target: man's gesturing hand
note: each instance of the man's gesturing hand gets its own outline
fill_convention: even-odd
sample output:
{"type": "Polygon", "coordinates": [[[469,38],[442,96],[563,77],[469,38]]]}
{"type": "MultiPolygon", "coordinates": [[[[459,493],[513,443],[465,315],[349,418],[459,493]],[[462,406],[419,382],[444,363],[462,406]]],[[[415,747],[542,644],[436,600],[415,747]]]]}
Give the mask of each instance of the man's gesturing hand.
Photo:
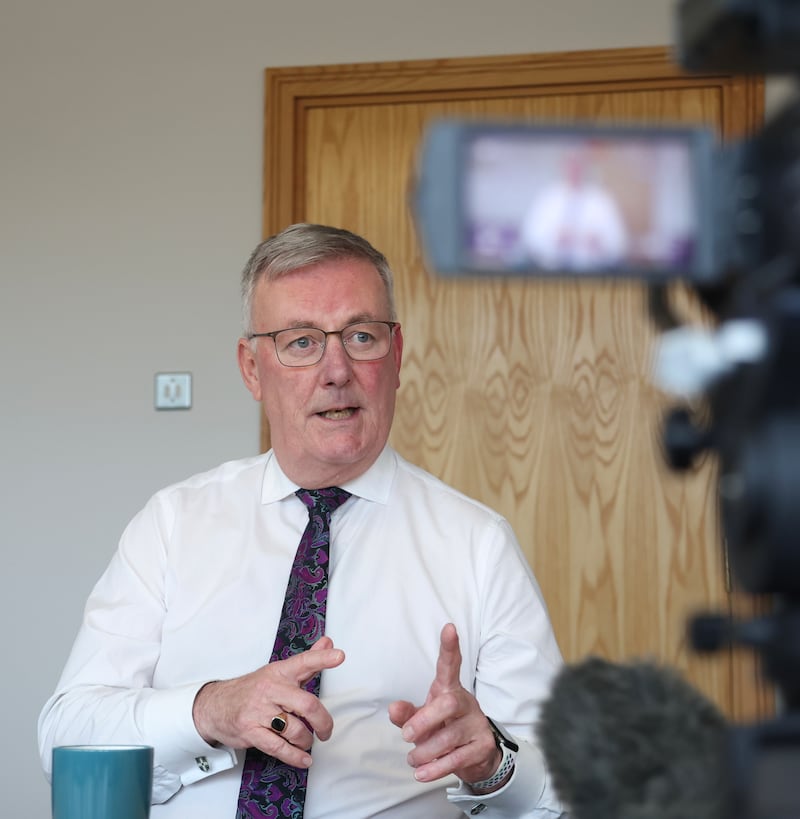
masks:
{"type": "Polygon", "coordinates": [[[314,736],[326,741],[332,733],[333,720],[318,698],[301,687],[322,670],[336,667],[344,661],[344,652],[334,648],[330,637],[323,637],[307,651],[284,660],[270,663],[249,674],[229,680],[209,683],[202,687],[195,698],[193,716],[198,732],[210,744],[222,744],[234,748],[255,747],[294,767],[307,768],[312,764],[309,752],[314,736]],[[288,715],[286,729],[279,734],[269,727],[273,718],[282,712],[288,715]]]}
{"type": "Polygon", "coordinates": [[[419,707],[405,701],[394,701],[389,708],[390,720],[402,730],[403,738],[415,746],[408,756],[409,763],[415,770],[415,776],[419,781],[428,782],[453,774],[466,782],[476,782],[489,778],[498,767],[501,757],[487,720],[474,696],[461,685],[459,675],[462,658],[456,629],[453,624],[446,624],[441,632],[440,647],[435,676],[424,705],[419,707]]]}

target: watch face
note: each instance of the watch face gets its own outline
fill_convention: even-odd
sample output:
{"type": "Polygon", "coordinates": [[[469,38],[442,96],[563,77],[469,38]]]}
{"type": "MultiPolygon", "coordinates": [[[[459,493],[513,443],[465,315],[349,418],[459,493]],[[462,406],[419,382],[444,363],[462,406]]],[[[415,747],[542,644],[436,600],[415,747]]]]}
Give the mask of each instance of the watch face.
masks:
{"type": "Polygon", "coordinates": [[[495,723],[488,717],[486,717],[494,734],[499,748],[502,745],[515,752],[519,752],[519,745],[495,723]]]}

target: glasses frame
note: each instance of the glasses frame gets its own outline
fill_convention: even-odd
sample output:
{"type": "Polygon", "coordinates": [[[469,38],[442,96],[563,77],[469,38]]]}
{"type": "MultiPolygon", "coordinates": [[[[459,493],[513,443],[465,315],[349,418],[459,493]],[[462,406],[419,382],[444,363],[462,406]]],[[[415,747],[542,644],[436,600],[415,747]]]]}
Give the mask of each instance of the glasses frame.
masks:
{"type": "Polygon", "coordinates": [[[250,333],[246,338],[250,340],[265,337],[271,338],[274,344],[276,357],[281,365],[293,369],[297,368],[314,366],[321,361],[327,348],[328,335],[338,336],[345,352],[350,360],[356,362],[377,361],[386,358],[391,350],[395,327],[400,327],[400,322],[380,320],[363,320],[349,323],[337,331],[327,331],[311,325],[285,328],[275,331],[250,333]],[[312,330],[323,334],[324,338],[319,358],[312,363],[294,364],[286,364],[280,357],[277,350],[277,335],[290,330],[298,331],[307,330],[312,330]],[[355,358],[351,355],[347,344],[343,339],[343,335],[349,328],[367,324],[380,324],[388,326],[390,332],[388,349],[384,354],[375,358],[355,358]]]}

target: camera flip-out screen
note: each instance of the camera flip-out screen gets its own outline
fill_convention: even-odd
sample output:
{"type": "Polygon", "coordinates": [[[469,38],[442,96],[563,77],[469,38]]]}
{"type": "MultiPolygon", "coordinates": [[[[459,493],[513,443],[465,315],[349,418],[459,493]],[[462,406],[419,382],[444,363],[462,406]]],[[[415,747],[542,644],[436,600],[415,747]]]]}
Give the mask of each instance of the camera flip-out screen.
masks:
{"type": "Polygon", "coordinates": [[[713,275],[712,134],[700,129],[608,128],[573,126],[506,125],[442,121],[428,130],[421,154],[415,204],[420,233],[430,261],[439,272],[447,274],[548,275],[627,275],[656,280],[683,277],[700,281],[713,275]]]}

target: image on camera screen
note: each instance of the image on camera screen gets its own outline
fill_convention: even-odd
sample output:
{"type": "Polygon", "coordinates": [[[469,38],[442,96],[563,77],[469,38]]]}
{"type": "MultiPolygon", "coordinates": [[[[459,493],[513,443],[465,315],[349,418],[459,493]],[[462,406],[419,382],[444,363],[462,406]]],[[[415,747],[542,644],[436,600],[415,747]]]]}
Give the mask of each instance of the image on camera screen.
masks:
{"type": "Polygon", "coordinates": [[[463,195],[463,241],[471,268],[478,271],[509,272],[531,270],[599,275],[603,273],[648,272],[677,276],[695,266],[699,239],[697,185],[693,175],[693,147],[691,141],[678,135],[596,135],[536,133],[530,132],[476,134],[466,149],[463,195]]]}

